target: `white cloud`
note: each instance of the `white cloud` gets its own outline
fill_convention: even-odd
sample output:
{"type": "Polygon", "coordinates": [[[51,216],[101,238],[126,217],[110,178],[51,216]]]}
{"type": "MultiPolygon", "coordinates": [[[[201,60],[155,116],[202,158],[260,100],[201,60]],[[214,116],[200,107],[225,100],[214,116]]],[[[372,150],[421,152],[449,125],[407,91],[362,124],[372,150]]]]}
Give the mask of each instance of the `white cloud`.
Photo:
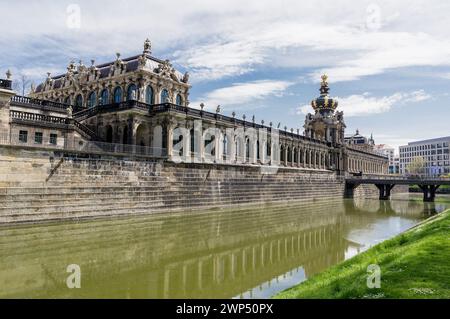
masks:
{"type": "MultiPolygon", "coordinates": [[[[403,105],[407,103],[414,103],[430,99],[432,97],[423,90],[419,90],[407,93],[398,92],[391,95],[390,96],[378,97],[371,96],[371,94],[367,92],[361,95],[351,95],[347,97],[336,97],[339,103],[338,109],[342,111],[346,117],[362,116],[387,112],[395,105],[403,105]]],[[[298,108],[298,114],[306,114],[314,111],[310,105],[304,105],[298,108]]]]}
{"type": "Polygon", "coordinates": [[[217,89],[206,94],[197,101],[192,102],[190,106],[195,107],[199,107],[200,103],[205,103],[206,107],[211,110],[215,109],[218,104],[224,107],[236,106],[240,109],[252,108],[257,102],[271,96],[282,96],[287,88],[293,84],[293,82],[272,80],[260,80],[244,83],[236,83],[231,86],[217,89]]]}
{"type": "Polygon", "coordinates": [[[77,1],[81,10],[81,29],[75,30],[67,28],[67,6],[74,1],[65,0],[59,1],[42,0],[37,3],[33,1],[0,2],[0,12],[7,12],[0,21],[0,29],[9,31],[0,33],[0,45],[2,56],[0,68],[11,67],[19,58],[26,64],[45,63],[45,59],[68,62],[70,58],[113,58],[116,51],[126,54],[134,54],[140,51],[144,39],[148,36],[153,41],[155,54],[176,52],[173,57],[180,63],[193,71],[192,80],[211,79],[240,75],[259,69],[286,67],[313,67],[315,71],[311,75],[315,80],[320,72],[327,71],[332,81],[354,80],[365,76],[379,74],[391,69],[414,66],[437,66],[450,65],[450,30],[447,26],[450,5],[449,1],[421,0],[376,1],[380,9],[380,29],[370,28],[368,24],[372,17],[369,8],[373,1],[336,0],[332,2],[321,0],[310,3],[288,0],[281,3],[268,0],[246,1],[245,5],[239,0],[218,1],[194,0],[188,2],[168,0],[142,1],[77,1]]]}

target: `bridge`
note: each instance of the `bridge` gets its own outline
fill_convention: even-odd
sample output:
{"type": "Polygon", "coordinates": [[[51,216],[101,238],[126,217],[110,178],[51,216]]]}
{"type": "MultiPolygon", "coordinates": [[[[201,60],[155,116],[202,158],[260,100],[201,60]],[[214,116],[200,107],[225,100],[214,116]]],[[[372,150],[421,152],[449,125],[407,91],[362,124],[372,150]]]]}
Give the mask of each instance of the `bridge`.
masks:
{"type": "Polygon", "coordinates": [[[363,175],[359,176],[349,175],[345,177],[345,198],[353,198],[355,188],[362,184],[373,184],[379,189],[379,200],[389,200],[390,198],[392,188],[396,185],[418,185],[423,193],[423,202],[434,202],[436,191],[441,185],[450,185],[450,178],[445,178],[422,176],[407,176],[373,175],[363,175]]]}

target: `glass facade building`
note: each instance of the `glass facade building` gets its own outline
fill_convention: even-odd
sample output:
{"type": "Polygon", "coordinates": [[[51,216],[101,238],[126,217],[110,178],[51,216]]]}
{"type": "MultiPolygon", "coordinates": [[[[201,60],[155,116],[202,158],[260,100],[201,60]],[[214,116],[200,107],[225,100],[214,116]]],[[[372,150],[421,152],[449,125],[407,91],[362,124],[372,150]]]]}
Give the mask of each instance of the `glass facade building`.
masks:
{"type": "Polygon", "coordinates": [[[423,174],[433,176],[446,175],[450,173],[450,165],[449,152],[450,136],[444,137],[426,140],[411,142],[406,145],[399,147],[400,163],[400,174],[408,174],[408,169],[412,161],[416,158],[420,158],[423,165],[423,174]]]}

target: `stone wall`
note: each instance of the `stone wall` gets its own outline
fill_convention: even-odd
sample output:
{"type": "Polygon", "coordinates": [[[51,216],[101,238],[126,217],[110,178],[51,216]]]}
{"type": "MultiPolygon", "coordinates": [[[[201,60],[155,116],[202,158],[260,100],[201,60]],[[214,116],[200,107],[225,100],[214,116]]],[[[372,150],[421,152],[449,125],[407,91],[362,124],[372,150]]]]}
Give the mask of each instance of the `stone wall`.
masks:
{"type": "Polygon", "coordinates": [[[56,151],[32,150],[10,147],[0,147],[0,171],[2,175],[0,182],[0,223],[86,218],[117,215],[142,214],[170,211],[187,211],[192,209],[261,204],[272,202],[287,203],[297,201],[324,198],[335,198],[343,195],[344,183],[332,171],[291,168],[281,168],[277,170],[255,166],[216,165],[202,164],[177,164],[164,162],[114,157],[81,158],[81,154],[68,154],[64,156],[56,151]]]}

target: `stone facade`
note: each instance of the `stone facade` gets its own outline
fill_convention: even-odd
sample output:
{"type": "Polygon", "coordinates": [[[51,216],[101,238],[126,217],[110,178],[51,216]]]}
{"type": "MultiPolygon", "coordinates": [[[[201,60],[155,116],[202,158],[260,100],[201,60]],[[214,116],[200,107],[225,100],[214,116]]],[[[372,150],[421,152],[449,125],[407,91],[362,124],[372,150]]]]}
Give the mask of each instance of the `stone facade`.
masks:
{"type": "MultiPolygon", "coordinates": [[[[298,131],[274,128],[271,121],[269,126],[255,122],[254,117],[250,120],[220,115],[220,107],[213,113],[188,107],[189,83],[189,73],[183,75],[172,67],[169,61],[151,57],[151,43],[147,40],[142,54],[121,60],[119,53],[115,61],[108,63],[87,67],[80,63],[77,67],[70,62],[66,74],[54,77],[48,76],[46,81],[33,90],[30,97],[59,104],[59,109],[64,111],[61,117],[71,118],[79,132],[92,132],[83,138],[107,143],[129,145],[152,149],[151,154],[166,155],[169,161],[182,162],[264,165],[326,169],[340,172],[373,173],[381,174],[387,172],[388,166],[384,157],[367,150],[360,152],[344,143],[345,124],[342,112],[335,112],[339,102],[328,95],[329,91],[327,76],[323,75],[320,91],[321,95],[311,102],[316,114],[306,115],[304,136],[298,131]]],[[[13,100],[12,106],[17,107],[18,102],[13,100]]]]}
{"type": "Polygon", "coordinates": [[[31,97],[63,103],[73,106],[76,111],[100,105],[105,105],[124,102],[128,100],[134,100],[149,104],[170,103],[187,106],[190,86],[188,83],[189,73],[183,75],[174,69],[168,60],[161,60],[151,56],[151,42],[147,39],[144,44],[144,50],[141,55],[134,56],[121,60],[120,53],[116,53],[116,61],[95,65],[95,60],[91,60],[92,66],[86,67],[81,60],[77,67],[73,61],[69,63],[66,74],[52,77],[49,72],[45,82],[32,89],[31,97]]]}
{"type": "Polygon", "coordinates": [[[338,104],[336,100],[328,96],[327,76],[323,77],[319,97],[312,102],[316,114],[307,114],[303,132],[284,129],[250,119],[221,115],[219,106],[215,113],[188,107],[189,86],[187,73],[183,75],[172,67],[170,62],[152,58],[150,42],[146,41],[142,55],[121,59],[118,53],[116,61],[89,67],[70,63],[66,74],[55,77],[50,76],[27,97],[16,96],[10,85],[0,88],[0,169],[5,177],[0,181],[1,207],[0,222],[15,222],[145,213],[213,207],[293,201],[340,196],[344,194],[344,177],[351,173],[378,174],[387,173],[388,159],[373,152],[353,147],[344,143],[345,124],[342,112],[335,112],[338,104]]]}
{"type": "Polygon", "coordinates": [[[332,171],[294,168],[283,168],[273,171],[265,171],[256,166],[185,163],[172,163],[161,160],[139,160],[120,157],[94,156],[84,159],[82,154],[64,154],[58,151],[30,150],[14,147],[0,147],[0,171],[3,177],[0,186],[0,223],[62,219],[72,219],[119,215],[142,214],[173,211],[187,211],[192,209],[262,204],[275,202],[284,203],[318,199],[331,199],[343,195],[344,181],[332,171]]]}

